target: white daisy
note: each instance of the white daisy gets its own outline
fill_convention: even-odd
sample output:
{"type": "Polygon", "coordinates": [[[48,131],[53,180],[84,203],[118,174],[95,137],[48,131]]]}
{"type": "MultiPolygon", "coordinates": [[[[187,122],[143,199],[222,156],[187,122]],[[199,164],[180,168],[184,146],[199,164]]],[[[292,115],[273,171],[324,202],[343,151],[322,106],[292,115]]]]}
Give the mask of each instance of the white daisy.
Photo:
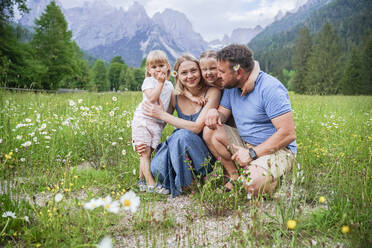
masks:
{"type": "Polygon", "coordinates": [[[27,141],[21,145],[24,147],[28,147],[33,143],[31,141],[27,141]]]}
{"type": "Polygon", "coordinates": [[[93,199],[95,198],[92,199],[88,202],[84,204],[84,208],[90,210],[92,210],[103,205],[104,202],[103,201],[101,198],[97,199],[93,199]]]}
{"type": "Polygon", "coordinates": [[[106,197],[104,202],[105,202],[103,206],[105,210],[107,210],[109,212],[117,214],[119,212],[120,208],[120,202],[118,201],[113,201],[112,202],[111,197],[107,196],[109,197],[106,197]],[[109,200],[107,199],[110,198],[109,200]]]}
{"type": "Polygon", "coordinates": [[[16,217],[15,213],[10,211],[7,211],[3,213],[2,216],[4,218],[11,217],[15,219],[16,217]]]}
{"type": "Polygon", "coordinates": [[[17,140],[21,140],[22,138],[22,136],[21,135],[17,135],[16,138],[17,140]]]}
{"type": "Polygon", "coordinates": [[[136,196],[136,194],[132,191],[130,191],[126,193],[120,198],[120,201],[123,206],[125,210],[129,210],[133,213],[135,213],[140,204],[140,197],[136,196]]]}
{"type": "Polygon", "coordinates": [[[122,155],[125,156],[126,154],[126,150],[124,148],[122,151],[122,155]]]}
{"type": "Polygon", "coordinates": [[[111,248],[113,247],[112,242],[112,241],[111,237],[107,236],[105,236],[97,246],[97,248],[111,248]]]}
{"type": "Polygon", "coordinates": [[[58,192],[55,196],[55,200],[56,202],[60,202],[63,198],[63,194],[59,193],[58,192]]]}
{"type": "Polygon", "coordinates": [[[117,101],[117,97],[113,96],[112,99],[112,101],[116,102],[117,101]]]}
{"type": "Polygon", "coordinates": [[[113,112],[115,111],[110,111],[109,113],[110,117],[113,117],[115,113],[113,112]]]}

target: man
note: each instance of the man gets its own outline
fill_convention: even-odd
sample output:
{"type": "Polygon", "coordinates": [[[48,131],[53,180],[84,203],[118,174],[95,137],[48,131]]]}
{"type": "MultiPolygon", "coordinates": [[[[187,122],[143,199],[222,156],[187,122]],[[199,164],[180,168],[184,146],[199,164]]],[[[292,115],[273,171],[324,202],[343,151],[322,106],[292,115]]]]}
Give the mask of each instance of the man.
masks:
{"type": "Polygon", "coordinates": [[[261,71],[253,84],[247,81],[254,66],[253,54],[247,46],[243,45],[232,44],[220,50],[217,54],[219,76],[225,89],[218,109],[210,109],[207,114],[203,133],[203,137],[209,149],[216,157],[220,157],[225,170],[225,175],[230,179],[225,185],[225,191],[233,190],[235,180],[242,179],[244,186],[248,193],[256,195],[259,193],[270,192],[276,187],[277,179],[290,169],[295,160],[296,148],[296,136],[291,107],[287,90],[277,79],[261,71]],[[233,114],[237,129],[223,124],[233,114]],[[243,168],[243,172],[240,176],[234,161],[243,168]]]}

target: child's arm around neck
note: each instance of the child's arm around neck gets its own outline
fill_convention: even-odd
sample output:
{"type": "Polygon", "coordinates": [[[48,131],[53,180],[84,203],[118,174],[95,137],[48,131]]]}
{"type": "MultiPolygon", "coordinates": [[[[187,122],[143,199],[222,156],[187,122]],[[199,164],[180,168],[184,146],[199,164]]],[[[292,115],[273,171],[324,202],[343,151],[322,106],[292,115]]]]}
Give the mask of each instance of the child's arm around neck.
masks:
{"type": "Polygon", "coordinates": [[[203,96],[197,97],[191,94],[193,93],[189,92],[186,88],[182,93],[183,97],[184,96],[193,102],[198,104],[201,105],[205,105],[208,100],[209,99],[203,96]]]}

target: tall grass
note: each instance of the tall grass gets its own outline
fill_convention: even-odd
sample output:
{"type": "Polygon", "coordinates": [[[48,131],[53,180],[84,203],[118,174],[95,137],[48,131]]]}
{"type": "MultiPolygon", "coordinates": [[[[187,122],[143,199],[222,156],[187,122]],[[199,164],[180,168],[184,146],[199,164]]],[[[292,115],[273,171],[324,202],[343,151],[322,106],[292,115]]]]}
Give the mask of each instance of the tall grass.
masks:
{"type": "MultiPolygon", "coordinates": [[[[90,212],[81,206],[91,198],[109,195],[117,199],[130,189],[134,190],[138,175],[138,155],[132,150],[131,135],[131,122],[135,108],[141,99],[140,93],[134,92],[97,94],[93,93],[65,94],[11,93],[0,90],[0,204],[1,214],[7,211],[15,212],[17,218],[0,218],[0,244],[23,247],[37,246],[52,247],[93,246],[106,234],[114,236],[117,244],[135,235],[134,244],[148,246],[169,246],[169,242],[156,240],[159,235],[165,239],[175,236],[173,246],[214,246],[215,242],[239,247],[254,246],[332,246],[340,243],[349,246],[366,247],[372,243],[372,215],[371,151],[372,133],[372,96],[316,96],[290,95],[296,128],[298,146],[297,165],[283,181],[274,195],[261,197],[248,201],[243,190],[237,190],[231,194],[221,194],[218,188],[222,183],[222,171],[219,161],[205,183],[198,180],[189,193],[193,202],[191,209],[184,216],[186,223],[177,222],[177,211],[169,211],[155,217],[156,206],[166,201],[166,198],[152,194],[141,194],[141,210],[134,214],[121,212],[117,215],[96,209],[90,212]],[[232,227],[217,229],[230,234],[218,240],[211,240],[209,232],[204,227],[209,222],[218,222],[219,218],[234,219],[232,227]],[[63,193],[64,201],[56,203],[53,198],[56,193],[63,193]],[[296,220],[297,226],[292,230],[287,227],[287,220],[296,220]],[[345,233],[341,232],[342,226],[348,226],[351,232],[345,233]],[[327,200],[323,203],[318,202],[321,196],[327,200]],[[28,222],[24,216],[30,217],[28,222]]],[[[174,130],[168,125],[163,133],[163,139],[174,130]]]]}

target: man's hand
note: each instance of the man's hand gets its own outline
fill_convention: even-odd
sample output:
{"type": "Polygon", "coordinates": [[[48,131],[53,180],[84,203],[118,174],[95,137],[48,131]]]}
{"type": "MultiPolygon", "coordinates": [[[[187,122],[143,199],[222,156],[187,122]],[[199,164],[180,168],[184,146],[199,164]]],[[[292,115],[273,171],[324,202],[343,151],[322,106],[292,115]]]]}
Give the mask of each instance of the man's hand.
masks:
{"type": "Polygon", "coordinates": [[[147,101],[143,102],[142,106],[145,111],[144,113],[145,115],[159,119],[161,119],[161,116],[164,112],[164,107],[162,103],[159,98],[160,105],[154,104],[153,104],[147,101]]]}
{"type": "Polygon", "coordinates": [[[219,112],[218,113],[217,109],[211,108],[207,113],[205,121],[205,125],[209,128],[213,130],[217,129],[218,126],[222,126],[223,125],[221,119],[219,112]]]}
{"type": "Polygon", "coordinates": [[[235,160],[241,167],[243,167],[249,164],[252,160],[252,159],[249,154],[249,150],[237,145],[233,144],[232,147],[237,151],[232,155],[231,160],[235,160]]]}

